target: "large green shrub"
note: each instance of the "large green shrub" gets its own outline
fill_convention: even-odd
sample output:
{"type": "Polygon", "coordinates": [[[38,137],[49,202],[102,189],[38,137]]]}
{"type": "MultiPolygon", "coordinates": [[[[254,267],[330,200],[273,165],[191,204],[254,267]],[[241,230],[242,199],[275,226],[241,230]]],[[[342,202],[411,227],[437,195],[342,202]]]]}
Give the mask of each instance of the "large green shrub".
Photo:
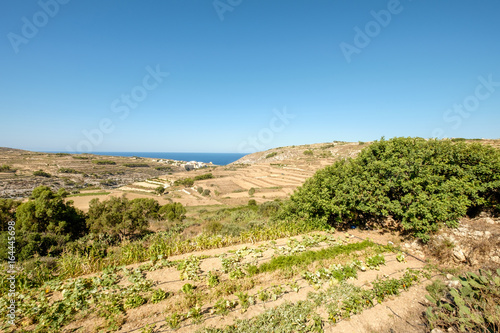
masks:
{"type": "Polygon", "coordinates": [[[377,142],[364,149],[356,159],[342,160],[319,171],[292,195],[291,200],[281,214],[281,219],[300,218],[324,224],[340,223],[345,222],[358,224],[371,220],[382,220],[390,216],[400,223],[403,229],[427,241],[429,233],[437,230],[440,225],[445,224],[451,227],[457,226],[458,220],[472,210],[491,209],[498,211],[500,198],[500,153],[497,149],[479,144],[455,143],[450,141],[428,140],[417,138],[396,138],[377,142]]]}
{"type": "Polygon", "coordinates": [[[186,208],[180,203],[172,203],[168,204],[162,205],[158,212],[159,218],[171,221],[175,221],[176,220],[181,221],[185,218],[186,208]]]}
{"type": "Polygon", "coordinates": [[[153,199],[146,199],[142,198],[130,200],[124,197],[118,198],[113,197],[101,203],[98,198],[92,199],[90,202],[88,214],[87,223],[91,231],[97,234],[102,233],[112,237],[117,236],[121,239],[128,238],[137,232],[142,232],[147,229],[149,224],[148,219],[158,217],[160,207],[157,201],[153,199]]]}
{"type": "MultiPolygon", "coordinates": [[[[54,256],[62,252],[66,243],[84,235],[87,231],[84,213],[73,207],[71,201],[65,202],[64,198],[69,194],[62,189],[56,193],[46,186],[41,186],[34,189],[29,201],[21,204],[14,202],[4,201],[0,202],[0,220],[4,221],[11,220],[15,217],[15,251],[17,259],[22,260],[28,259],[32,257],[36,254],[43,256],[49,255],[54,256]]],[[[7,248],[8,234],[2,227],[2,233],[0,233],[0,243],[2,247],[0,251],[0,258],[5,258],[7,254],[6,250],[7,248]]]]}

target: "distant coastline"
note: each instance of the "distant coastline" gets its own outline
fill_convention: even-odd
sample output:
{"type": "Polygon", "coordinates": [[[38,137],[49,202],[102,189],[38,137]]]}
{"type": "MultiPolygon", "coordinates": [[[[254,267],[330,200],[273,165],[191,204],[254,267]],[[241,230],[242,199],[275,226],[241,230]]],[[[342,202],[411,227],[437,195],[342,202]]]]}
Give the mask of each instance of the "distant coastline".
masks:
{"type": "MultiPolygon", "coordinates": [[[[207,163],[211,162],[216,165],[227,165],[241,158],[248,154],[236,153],[201,153],[179,152],[92,152],[92,154],[106,156],[121,156],[130,157],[132,156],[148,158],[167,159],[171,159],[181,161],[194,161],[207,163]]],[[[58,153],[53,151],[52,151],[49,153],[58,153]]],[[[77,152],[69,152],[72,153],[79,153],[77,152]]]]}

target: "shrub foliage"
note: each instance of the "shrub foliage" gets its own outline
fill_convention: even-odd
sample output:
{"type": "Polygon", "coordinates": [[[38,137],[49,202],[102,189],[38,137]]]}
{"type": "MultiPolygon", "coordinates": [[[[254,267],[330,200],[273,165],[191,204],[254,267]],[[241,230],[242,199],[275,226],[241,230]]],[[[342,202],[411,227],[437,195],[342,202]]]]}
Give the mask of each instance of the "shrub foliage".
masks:
{"type": "Polygon", "coordinates": [[[488,209],[499,210],[500,192],[500,152],[494,148],[475,143],[453,142],[446,140],[427,140],[419,138],[395,138],[376,142],[364,149],[357,158],[339,161],[319,171],[293,194],[289,203],[281,214],[281,219],[300,218],[311,221],[331,224],[344,222],[358,224],[371,220],[378,221],[391,217],[398,222],[403,229],[427,241],[430,233],[437,230],[440,225],[457,226],[459,218],[474,210],[488,209]]]}

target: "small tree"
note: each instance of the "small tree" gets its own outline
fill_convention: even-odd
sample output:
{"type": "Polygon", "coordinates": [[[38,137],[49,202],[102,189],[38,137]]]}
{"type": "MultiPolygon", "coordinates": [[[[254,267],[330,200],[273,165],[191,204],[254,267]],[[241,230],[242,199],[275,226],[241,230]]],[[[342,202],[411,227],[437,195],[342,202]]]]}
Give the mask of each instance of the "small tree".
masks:
{"type": "Polygon", "coordinates": [[[203,192],[203,187],[199,186],[198,185],[197,192],[200,194],[204,193],[203,192]]]}
{"type": "Polygon", "coordinates": [[[165,191],[165,187],[164,186],[160,186],[155,189],[155,193],[158,195],[162,195],[165,191]]]}
{"type": "Polygon", "coordinates": [[[211,191],[208,189],[206,189],[204,190],[202,195],[205,196],[210,196],[211,191]]]}
{"type": "Polygon", "coordinates": [[[157,201],[153,199],[137,199],[129,200],[124,197],[118,198],[112,197],[108,200],[100,202],[98,198],[91,200],[89,208],[87,223],[92,232],[99,233],[103,233],[112,236],[117,236],[122,240],[127,238],[137,232],[141,232],[146,230],[148,226],[148,219],[158,217],[160,207],[157,201]]]}
{"type": "Polygon", "coordinates": [[[251,187],[253,188],[249,189],[248,193],[251,197],[252,196],[254,195],[256,190],[254,189],[256,188],[251,187]]]}

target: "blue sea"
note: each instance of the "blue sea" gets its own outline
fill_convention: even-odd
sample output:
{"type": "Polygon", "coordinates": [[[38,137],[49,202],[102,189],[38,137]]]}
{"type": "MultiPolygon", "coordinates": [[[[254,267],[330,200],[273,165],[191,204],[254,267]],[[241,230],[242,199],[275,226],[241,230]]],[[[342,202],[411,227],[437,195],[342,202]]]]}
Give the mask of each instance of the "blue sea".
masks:
{"type": "Polygon", "coordinates": [[[235,153],[198,153],[176,152],[92,152],[96,155],[115,156],[124,156],[129,157],[133,156],[140,157],[162,159],[170,159],[182,161],[194,161],[207,163],[211,162],[216,165],[226,165],[231,163],[237,160],[246,155],[247,154],[235,153]]]}

